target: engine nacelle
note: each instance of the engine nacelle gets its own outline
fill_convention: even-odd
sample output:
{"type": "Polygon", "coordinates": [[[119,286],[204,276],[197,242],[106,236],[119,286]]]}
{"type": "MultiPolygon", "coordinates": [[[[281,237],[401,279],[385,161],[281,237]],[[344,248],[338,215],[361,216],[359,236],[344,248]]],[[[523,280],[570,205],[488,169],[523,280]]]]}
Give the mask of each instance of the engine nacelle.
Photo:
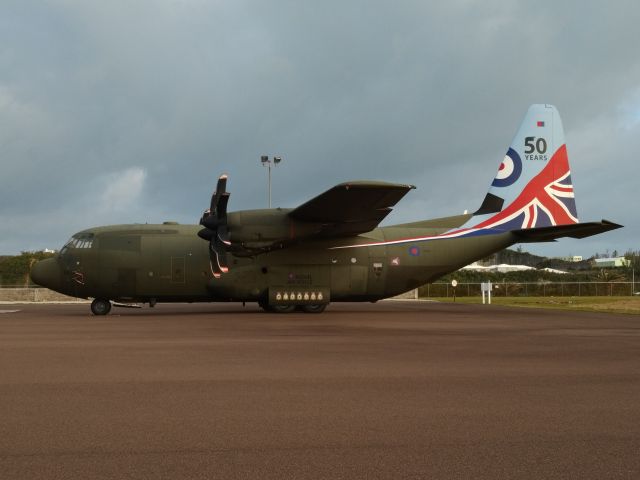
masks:
{"type": "Polygon", "coordinates": [[[228,221],[229,237],[231,241],[231,252],[239,249],[256,250],[267,250],[289,244],[305,238],[320,234],[325,226],[321,223],[300,222],[293,219],[288,215],[291,209],[279,209],[253,210],[237,211],[228,214],[228,221]]]}

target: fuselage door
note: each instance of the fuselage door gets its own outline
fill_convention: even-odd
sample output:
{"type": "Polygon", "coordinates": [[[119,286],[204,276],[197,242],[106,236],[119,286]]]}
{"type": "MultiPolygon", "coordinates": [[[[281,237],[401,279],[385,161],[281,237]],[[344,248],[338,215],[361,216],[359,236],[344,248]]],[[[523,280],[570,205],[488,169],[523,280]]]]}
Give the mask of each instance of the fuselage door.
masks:
{"type": "Polygon", "coordinates": [[[178,284],[185,284],[185,257],[171,257],[171,283],[178,284]]]}
{"type": "Polygon", "coordinates": [[[385,257],[373,256],[369,258],[369,269],[367,293],[371,295],[380,295],[384,293],[385,289],[388,260],[385,257]]]}

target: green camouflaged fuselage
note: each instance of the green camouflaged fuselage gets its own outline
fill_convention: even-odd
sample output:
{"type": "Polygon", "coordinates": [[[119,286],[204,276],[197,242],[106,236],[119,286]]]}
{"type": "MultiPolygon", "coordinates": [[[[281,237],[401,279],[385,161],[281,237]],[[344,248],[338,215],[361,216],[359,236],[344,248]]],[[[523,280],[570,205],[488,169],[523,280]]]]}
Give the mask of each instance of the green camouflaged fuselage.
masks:
{"type": "Polygon", "coordinates": [[[212,275],[207,244],[196,235],[200,226],[171,224],[155,225],[120,225],[87,229],[73,237],[92,237],[90,248],[65,247],[55,259],[60,276],[58,285],[47,285],[67,295],[84,298],[102,298],[126,302],[219,301],[267,301],[278,304],[275,294],[324,292],[323,301],[373,301],[400,294],[436,279],[467,264],[513,244],[517,237],[507,233],[470,238],[435,239],[395,244],[343,248],[339,247],[437,235],[463,224],[470,216],[464,215],[381,228],[353,237],[292,241],[284,248],[277,248],[251,256],[228,255],[229,272],[216,279],[212,275]]]}

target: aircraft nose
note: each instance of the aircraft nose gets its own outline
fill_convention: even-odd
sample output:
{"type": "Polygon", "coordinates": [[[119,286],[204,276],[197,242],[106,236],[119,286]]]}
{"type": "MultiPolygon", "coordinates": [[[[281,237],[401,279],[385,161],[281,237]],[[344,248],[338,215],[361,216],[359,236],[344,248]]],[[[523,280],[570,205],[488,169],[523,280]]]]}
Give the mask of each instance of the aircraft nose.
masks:
{"type": "Polygon", "coordinates": [[[31,279],[35,284],[55,290],[59,289],[60,285],[60,269],[55,258],[50,258],[36,262],[31,269],[30,274],[31,279]]]}

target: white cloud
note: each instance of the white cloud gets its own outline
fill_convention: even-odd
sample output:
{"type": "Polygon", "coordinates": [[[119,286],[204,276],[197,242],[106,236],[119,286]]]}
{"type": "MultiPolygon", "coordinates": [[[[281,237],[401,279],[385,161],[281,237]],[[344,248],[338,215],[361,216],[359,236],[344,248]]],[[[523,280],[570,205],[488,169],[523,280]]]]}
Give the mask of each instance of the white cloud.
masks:
{"type": "Polygon", "coordinates": [[[19,213],[14,211],[0,212],[0,226],[7,229],[7,235],[3,230],[0,236],[0,252],[14,254],[20,251],[40,250],[46,248],[60,248],[66,239],[76,232],[92,227],[109,224],[125,223],[142,222],[148,220],[144,198],[144,191],[148,173],[142,167],[132,167],[121,171],[101,175],[86,184],[80,184],[76,190],[67,195],[64,201],[58,204],[52,204],[46,201],[46,193],[41,195],[41,204],[38,209],[24,213],[19,213]],[[23,237],[20,241],[15,241],[15,236],[23,237]]]}
{"type": "Polygon", "coordinates": [[[132,167],[120,172],[115,173],[104,176],[101,180],[104,189],[99,196],[99,208],[102,213],[119,213],[128,210],[137,210],[143,191],[147,174],[145,170],[139,167],[132,167]]]}
{"type": "Polygon", "coordinates": [[[631,93],[622,103],[619,108],[620,124],[621,127],[627,130],[634,130],[640,127],[640,88],[631,93]]]}
{"type": "MultiPolygon", "coordinates": [[[[458,213],[478,206],[524,112],[531,103],[547,102],[557,105],[565,124],[582,219],[604,216],[638,225],[635,219],[637,128],[640,123],[639,64],[636,59],[638,3],[584,6],[579,2],[514,2],[461,0],[450,2],[296,2],[155,0],[94,2],[71,0],[36,2],[25,0],[4,7],[0,32],[0,254],[18,251],[47,234],[47,243],[60,244],[74,231],[102,224],[171,220],[195,222],[206,205],[219,173],[230,173],[231,210],[263,207],[266,199],[266,180],[258,159],[264,153],[283,155],[284,160],[273,176],[273,201],[278,206],[295,206],[339,182],[361,178],[413,183],[419,188],[399,204],[389,223],[458,213]]],[[[587,256],[598,242],[626,241],[609,249],[625,250],[635,239],[630,228],[579,242],[587,256]]]]}

